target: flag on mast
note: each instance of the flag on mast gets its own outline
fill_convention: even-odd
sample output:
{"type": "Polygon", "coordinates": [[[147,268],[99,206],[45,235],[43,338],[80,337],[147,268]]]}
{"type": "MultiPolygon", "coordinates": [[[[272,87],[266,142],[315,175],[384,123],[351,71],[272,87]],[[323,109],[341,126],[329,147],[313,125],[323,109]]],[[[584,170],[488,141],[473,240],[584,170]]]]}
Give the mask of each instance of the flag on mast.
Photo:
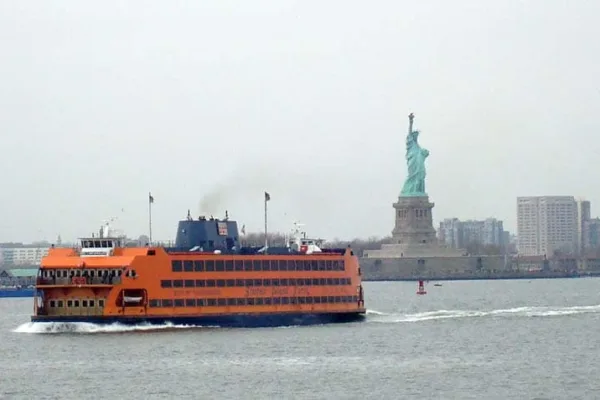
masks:
{"type": "Polygon", "coordinates": [[[149,191],[149,203],[154,203],[154,198],[149,191]]]}
{"type": "Polygon", "coordinates": [[[270,201],[270,195],[269,193],[265,191],[265,201],[270,201]]]}

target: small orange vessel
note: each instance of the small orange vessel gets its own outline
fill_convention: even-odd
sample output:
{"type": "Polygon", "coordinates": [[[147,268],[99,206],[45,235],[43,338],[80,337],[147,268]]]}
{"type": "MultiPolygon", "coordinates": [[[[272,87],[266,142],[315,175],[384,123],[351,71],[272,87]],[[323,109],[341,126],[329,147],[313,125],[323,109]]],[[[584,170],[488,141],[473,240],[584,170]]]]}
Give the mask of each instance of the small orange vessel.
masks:
{"type": "Polygon", "coordinates": [[[226,218],[222,220],[201,217],[194,221],[188,213],[188,218],[179,222],[175,248],[149,246],[145,247],[125,247],[121,238],[111,235],[108,224],[102,227],[99,234],[81,239],[79,248],[52,248],[42,261],[38,274],[32,322],[80,322],[138,324],[142,323],[161,324],[167,323],[212,326],[249,327],[317,324],[363,320],[366,312],[359,263],[351,248],[339,249],[320,249],[320,241],[303,237],[297,228],[286,247],[240,247],[237,223],[226,218]]]}

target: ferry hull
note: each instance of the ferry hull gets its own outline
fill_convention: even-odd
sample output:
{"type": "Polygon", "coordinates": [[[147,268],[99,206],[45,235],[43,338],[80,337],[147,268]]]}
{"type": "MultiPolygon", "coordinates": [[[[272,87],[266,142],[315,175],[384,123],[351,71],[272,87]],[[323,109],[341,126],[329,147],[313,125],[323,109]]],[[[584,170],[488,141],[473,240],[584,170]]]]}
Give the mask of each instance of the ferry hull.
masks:
{"type": "Polygon", "coordinates": [[[32,316],[30,321],[35,322],[78,323],[108,324],[139,325],[145,324],[158,325],[163,325],[167,324],[214,327],[251,328],[264,327],[318,325],[322,324],[358,322],[365,319],[365,311],[353,311],[355,312],[331,313],[293,313],[259,314],[218,315],[154,317],[120,317],[114,316],[100,317],[78,316],[32,316]]]}

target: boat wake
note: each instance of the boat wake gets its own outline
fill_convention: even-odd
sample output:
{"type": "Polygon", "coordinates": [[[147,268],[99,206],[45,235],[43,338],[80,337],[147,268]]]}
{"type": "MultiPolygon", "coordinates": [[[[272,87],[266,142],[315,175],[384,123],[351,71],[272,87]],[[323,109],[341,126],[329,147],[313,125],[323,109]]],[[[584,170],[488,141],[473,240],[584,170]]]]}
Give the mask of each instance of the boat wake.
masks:
{"type": "Polygon", "coordinates": [[[554,307],[521,307],[504,309],[488,310],[440,310],[409,314],[391,313],[385,313],[372,310],[367,310],[367,321],[377,323],[419,322],[432,320],[464,318],[487,317],[546,317],[563,316],[579,314],[600,313],[600,305],[594,305],[590,306],[554,307]]]}
{"type": "Polygon", "coordinates": [[[106,325],[80,322],[72,323],[50,322],[29,322],[21,325],[12,331],[18,333],[51,334],[69,333],[82,334],[120,333],[132,332],[155,331],[161,331],[187,329],[212,328],[208,326],[182,325],[169,324],[159,325],[144,324],[136,325],[125,325],[117,323],[106,325]]]}

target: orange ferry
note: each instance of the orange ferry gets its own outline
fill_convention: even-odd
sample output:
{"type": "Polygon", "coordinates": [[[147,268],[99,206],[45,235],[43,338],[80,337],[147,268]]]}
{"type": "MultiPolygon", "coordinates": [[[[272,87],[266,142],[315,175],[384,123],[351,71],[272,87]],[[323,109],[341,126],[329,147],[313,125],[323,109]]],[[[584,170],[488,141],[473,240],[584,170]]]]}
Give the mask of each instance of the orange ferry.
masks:
{"type": "Polygon", "coordinates": [[[277,248],[267,247],[257,248],[240,246],[237,223],[226,218],[222,220],[201,217],[194,221],[188,213],[187,219],[179,222],[175,247],[125,247],[122,238],[111,235],[108,224],[100,229],[99,235],[82,238],[78,248],[52,248],[42,262],[38,273],[32,322],[80,322],[138,324],[142,323],[161,324],[169,323],[211,326],[248,327],[316,324],[363,320],[365,310],[359,263],[351,248],[339,249],[321,249],[319,240],[307,239],[297,228],[286,246],[277,248]]]}

